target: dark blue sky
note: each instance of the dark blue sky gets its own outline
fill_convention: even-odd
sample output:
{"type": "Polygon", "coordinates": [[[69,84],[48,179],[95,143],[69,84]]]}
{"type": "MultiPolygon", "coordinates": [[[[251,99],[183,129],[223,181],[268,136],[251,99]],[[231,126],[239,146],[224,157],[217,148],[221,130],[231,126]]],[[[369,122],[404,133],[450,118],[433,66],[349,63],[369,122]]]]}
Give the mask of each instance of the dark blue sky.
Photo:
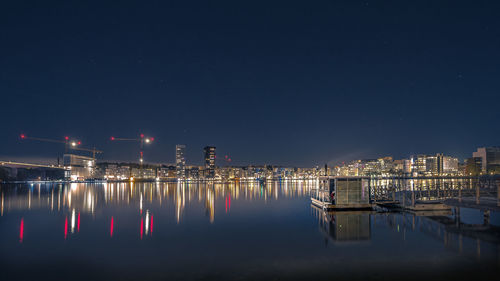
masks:
{"type": "Polygon", "coordinates": [[[234,164],[265,163],[304,166],[388,155],[405,157],[413,153],[433,153],[442,152],[468,158],[477,146],[500,145],[500,6],[497,1],[187,1],[5,1],[0,4],[0,89],[2,104],[2,133],[0,154],[5,158],[13,156],[55,157],[64,150],[55,144],[29,142],[19,143],[18,136],[21,132],[31,136],[61,138],[66,135],[75,136],[88,146],[94,145],[104,150],[103,159],[136,160],[138,148],[129,144],[110,144],[109,136],[135,137],[142,132],[155,137],[157,142],[145,151],[147,162],[173,162],[175,143],[187,144],[187,163],[201,163],[203,145],[217,145],[219,154],[230,154],[234,164]]]}

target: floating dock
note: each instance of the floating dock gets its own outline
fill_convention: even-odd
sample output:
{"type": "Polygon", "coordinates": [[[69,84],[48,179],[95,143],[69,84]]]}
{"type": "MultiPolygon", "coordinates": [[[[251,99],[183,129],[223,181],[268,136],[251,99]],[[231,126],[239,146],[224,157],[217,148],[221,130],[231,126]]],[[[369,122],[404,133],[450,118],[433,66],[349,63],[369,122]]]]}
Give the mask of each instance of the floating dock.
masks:
{"type": "Polygon", "coordinates": [[[413,205],[402,206],[402,208],[411,212],[424,211],[446,211],[451,210],[451,207],[441,202],[437,201],[431,201],[427,202],[423,201],[422,202],[418,202],[413,205]]]}
{"type": "Polygon", "coordinates": [[[417,202],[413,205],[409,204],[410,205],[404,205],[397,201],[382,201],[376,202],[374,204],[381,207],[389,209],[405,210],[413,213],[417,212],[428,211],[450,211],[451,207],[445,204],[440,201],[421,201],[417,202]]]}
{"type": "Polygon", "coordinates": [[[333,204],[329,202],[325,202],[312,198],[311,199],[311,203],[315,206],[323,209],[330,210],[366,210],[371,209],[373,208],[373,204],[367,203],[360,203],[340,204],[333,204]]]}

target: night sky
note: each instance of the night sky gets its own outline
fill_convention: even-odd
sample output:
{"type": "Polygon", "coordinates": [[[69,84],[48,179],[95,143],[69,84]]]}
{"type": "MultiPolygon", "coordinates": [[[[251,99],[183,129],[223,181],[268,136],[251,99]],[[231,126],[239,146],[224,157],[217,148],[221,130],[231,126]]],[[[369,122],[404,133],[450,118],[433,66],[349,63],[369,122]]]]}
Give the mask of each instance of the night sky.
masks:
{"type": "Polygon", "coordinates": [[[155,137],[155,143],[145,150],[145,161],[174,163],[175,144],[186,144],[187,164],[202,164],[202,150],[205,145],[215,145],[219,155],[229,154],[234,165],[265,164],[308,166],[389,155],[399,158],[418,153],[446,153],[460,158],[469,157],[478,146],[500,145],[500,3],[496,1],[348,1],[59,1],[1,1],[0,8],[0,90],[2,110],[0,153],[2,159],[56,157],[64,152],[62,145],[19,140],[19,133],[37,137],[62,138],[67,135],[80,139],[86,147],[96,146],[105,152],[100,159],[137,161],[137,145],[110,142],[109,137],[136,137],[141,133],[155,137]]]}

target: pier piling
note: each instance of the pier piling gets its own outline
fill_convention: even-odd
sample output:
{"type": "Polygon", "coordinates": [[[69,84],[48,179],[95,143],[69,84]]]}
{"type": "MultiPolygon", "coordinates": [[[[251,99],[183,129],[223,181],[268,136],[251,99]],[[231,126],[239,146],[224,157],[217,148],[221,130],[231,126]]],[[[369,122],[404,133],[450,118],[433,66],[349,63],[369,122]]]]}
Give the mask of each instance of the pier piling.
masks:
{"type": "Polygon", "coordinates": [[[480,194],[480,190],[479,183],[477,183],[476,186],[476,204],[479,204],[480,202],[480,198],[479,200],[480,194]]]}
{"type": "Polygon", "coordinates": [[[484,220],[483,221],[484,225],[489,225],[490,223],[490,210],[486,210],[484,211],[483,212],[483,216],[484,220]]]}

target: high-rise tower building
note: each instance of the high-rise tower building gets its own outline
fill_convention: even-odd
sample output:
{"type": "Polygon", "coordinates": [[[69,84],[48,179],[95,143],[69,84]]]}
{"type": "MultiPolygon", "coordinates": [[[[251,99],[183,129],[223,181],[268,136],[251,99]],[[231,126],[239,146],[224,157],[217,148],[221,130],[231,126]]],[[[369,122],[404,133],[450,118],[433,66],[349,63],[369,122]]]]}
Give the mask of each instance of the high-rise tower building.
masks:
{"type": "Polygon", "coordinates": [[[215,167],[216,151],[216,147],[212,146],[207,146],[204,148],[205,160],[205,170],[204,174],[206,178],[213,178],[215,175],[215,167]]]}
{"type": "Polygon", "coordinates": [[[186,163],[184,155],[186,145],[176,145],[176,174],[178,178],[182,178],[186,177],[186,169],[185,167],[186,163]]]}

